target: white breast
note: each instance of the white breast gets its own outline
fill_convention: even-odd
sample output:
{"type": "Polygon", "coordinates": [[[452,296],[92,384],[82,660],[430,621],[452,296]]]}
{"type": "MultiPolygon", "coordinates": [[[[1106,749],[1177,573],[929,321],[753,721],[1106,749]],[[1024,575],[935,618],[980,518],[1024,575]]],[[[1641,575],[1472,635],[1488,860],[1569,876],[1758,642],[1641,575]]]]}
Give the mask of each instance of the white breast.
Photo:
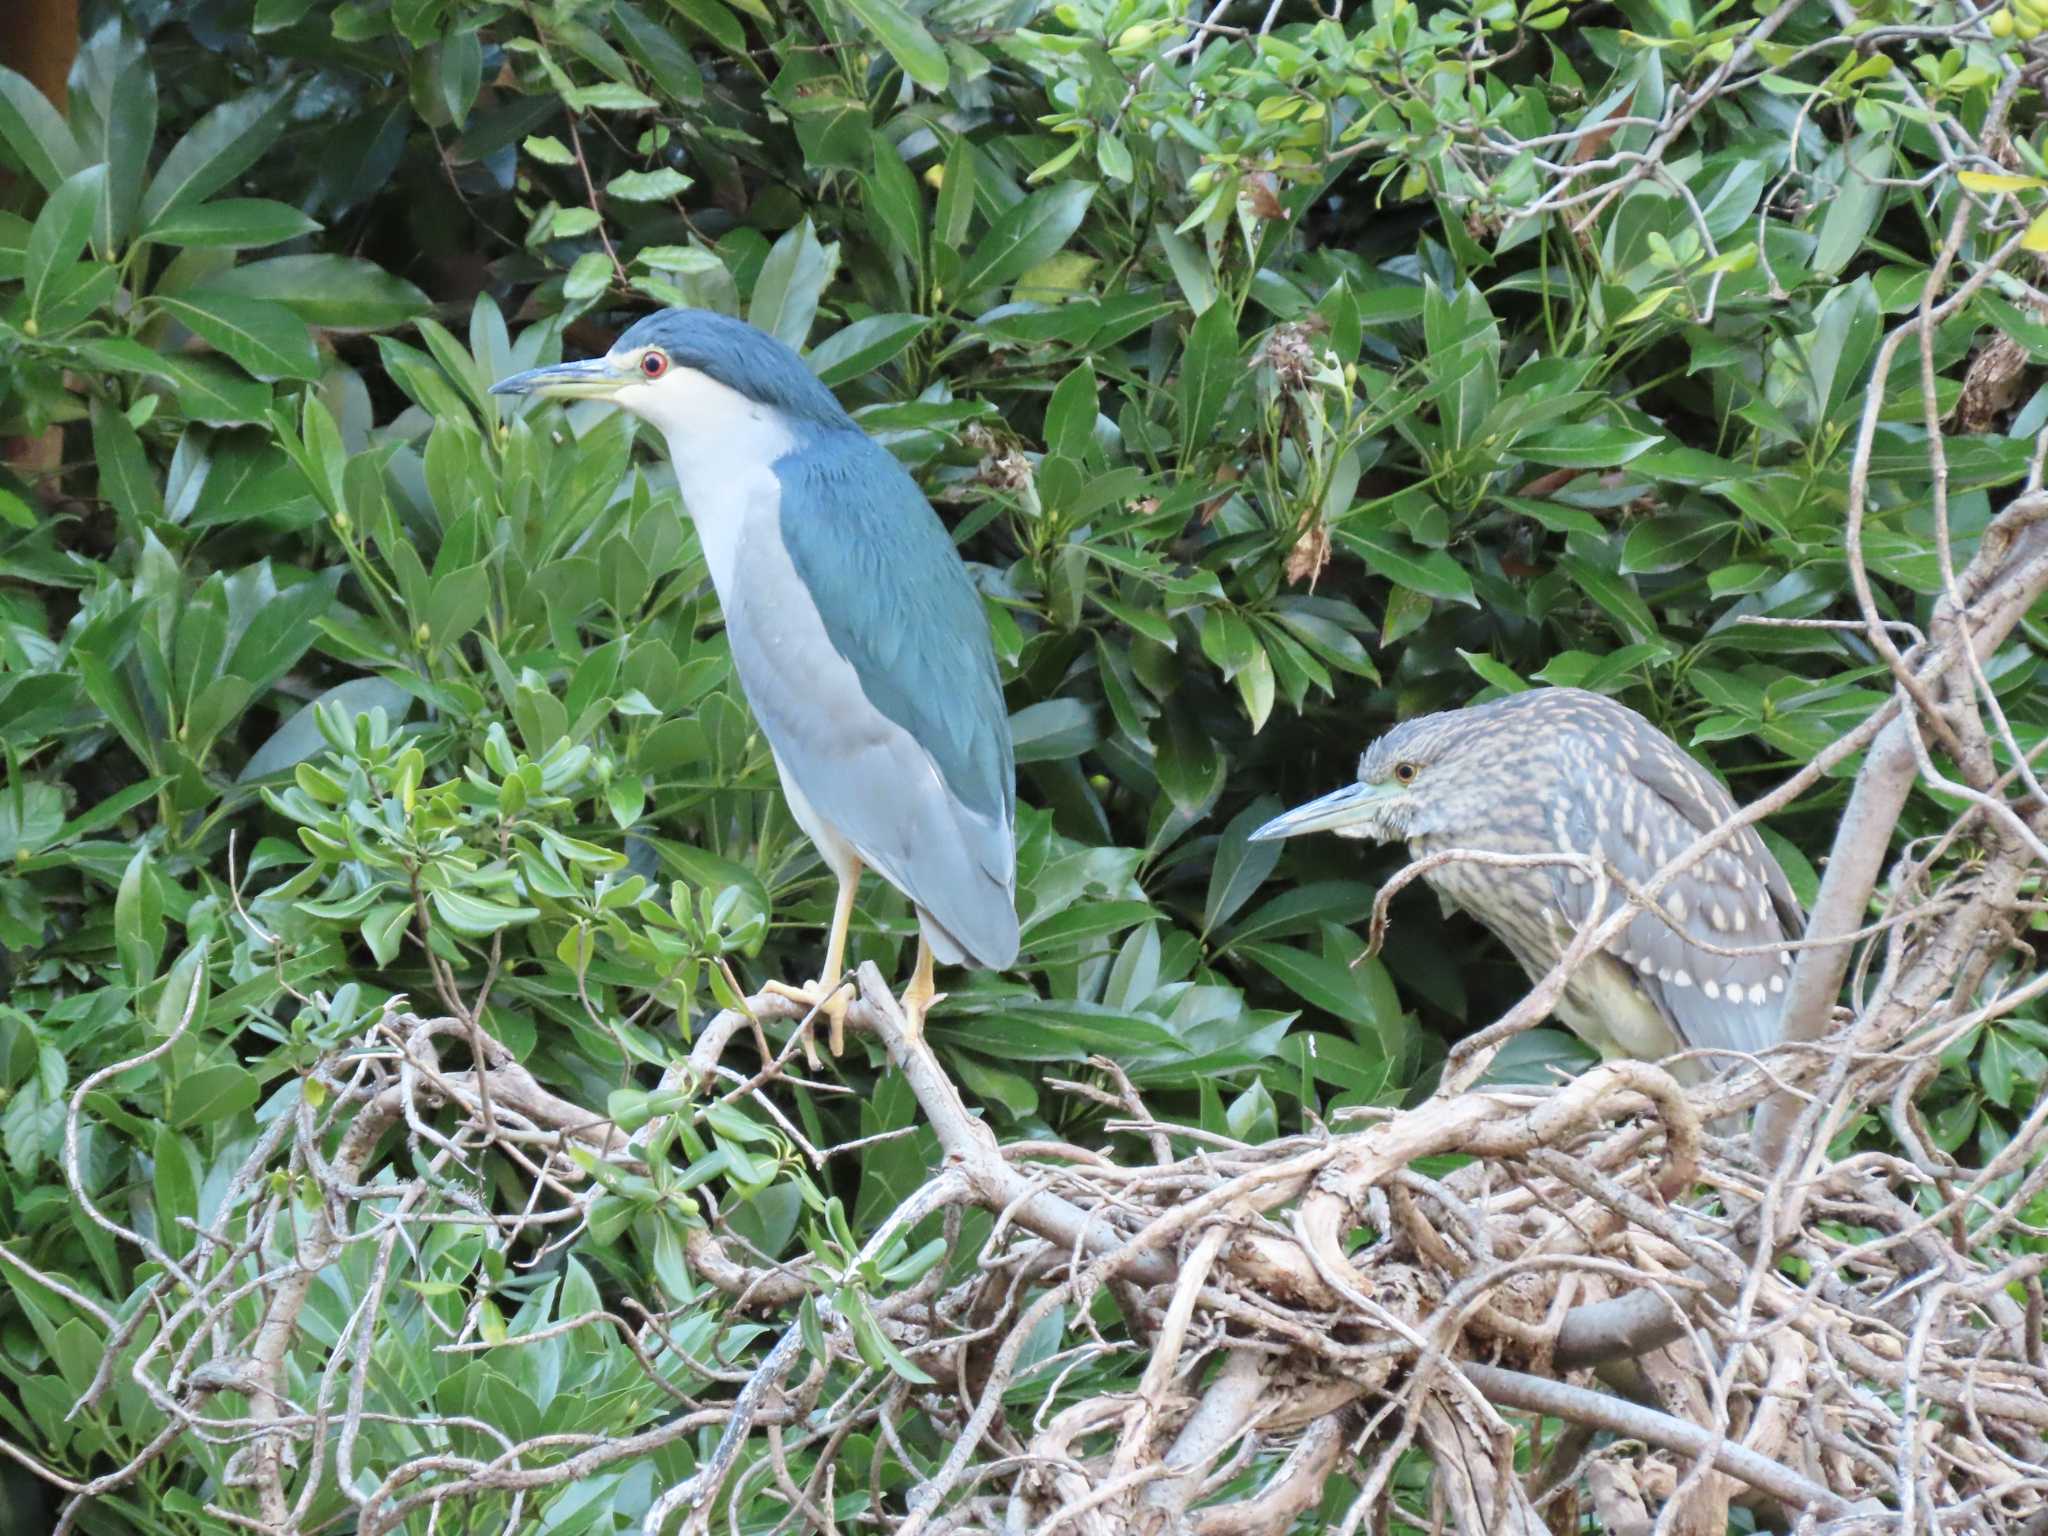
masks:
{"type": "Polygon", "coordinates": [[[695,371],[677,368],[658,385],[637,390],[633,408],[664,434],[687,512],[691,516],[722,604],[729,608],[741,537],[750,520],[773,522],[781,491],[772,466],[792,450],[796,442],[780,414],[695,371]]]}

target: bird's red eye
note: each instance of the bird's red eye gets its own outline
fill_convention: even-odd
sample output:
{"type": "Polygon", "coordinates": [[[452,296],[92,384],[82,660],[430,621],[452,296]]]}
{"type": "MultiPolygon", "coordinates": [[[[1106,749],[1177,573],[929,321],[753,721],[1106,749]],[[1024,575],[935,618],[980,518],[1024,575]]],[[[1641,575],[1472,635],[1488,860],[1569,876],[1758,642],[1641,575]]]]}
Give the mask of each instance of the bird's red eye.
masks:
{"type": "Polygon", "coordinates": [[[1394,769],[1394,775],[1398,782],[1405,784],[1412,783],[1418,774],[1418,766],[1411,762],[1402,762],[1397,764],[1394,769]]]}
{"type": "Polygon", "coordinates": [[[649,380],[659,379],[668,369],[668,360],[665,354],[657,350],[649,350],[643,354],[639,366],[644,377],[649,380]]]}

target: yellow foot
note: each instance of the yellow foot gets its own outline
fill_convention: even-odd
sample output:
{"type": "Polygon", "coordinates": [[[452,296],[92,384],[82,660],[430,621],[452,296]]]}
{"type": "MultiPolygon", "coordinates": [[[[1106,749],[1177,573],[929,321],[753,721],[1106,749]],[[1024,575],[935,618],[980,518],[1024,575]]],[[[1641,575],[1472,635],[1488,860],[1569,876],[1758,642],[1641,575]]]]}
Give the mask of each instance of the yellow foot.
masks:
{"type": "Polygon", "coordinates": [[[800,987],[778,981],[768,981],[762,990],[805,1005],[817,1014],[822,1014],[829,1023],[829,1049],[835,1057],[843,1052],[845,1020],[853,998],[851,983],[841,985],[828,995],[824,990],[826,983],[820,978],[800,987]]]}
{"type": "Polygon", "coordinates": [[[922,1041],[925,1016],[929,1009],[942,995],[937,991],[934,980],[934,955],[927,937],[921,931],[918,942],[916,963],[912,979],[901,996],[900,1003],[905,1019],[907,1044],[916,1045],[922,1041]]]}
{"type": "Polygon", "coordinates": [[[921,988],[914,982],[901,996],[899,1003],[904,1016],[907,1041],[913,1045],[922,1041],[926,1016],[930,1008],[947,995],[928,988],[921,988]]]}

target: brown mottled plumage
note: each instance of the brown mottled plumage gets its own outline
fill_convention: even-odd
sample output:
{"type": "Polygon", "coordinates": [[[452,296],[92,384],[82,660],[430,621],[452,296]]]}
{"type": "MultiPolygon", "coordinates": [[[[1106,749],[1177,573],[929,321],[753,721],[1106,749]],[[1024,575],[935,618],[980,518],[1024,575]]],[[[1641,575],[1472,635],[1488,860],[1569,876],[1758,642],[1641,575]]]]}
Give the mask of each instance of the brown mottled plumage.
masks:
{"type": "MultiPolygon", "coordinates": [[[[1610,698],[1578,689],[1549,687],[1404,722],[1375,741],[1360,762],[1358,783],[1269,823],[1257,836],[1276,837],[1318,829],[1383,841],[1404,839],[1416,857],[1446,849],[1515,853],[1576,853],[1599,858],[1638,886],[1702,835],[1735,815],[1726,789],[1641,715],[1610,698]]],[[[1660,897],[1667,917],[1644,910],[1570,978],[1557,1014],[1605,1055],[1654,1059],[1685,1049],[1757,1051],[1776,1043],[1791,955],[1768,947],[1800,934],[1804,919],[1783,872],[1753,830],[1744,828],[1668,884],[1660,897]],[[1701,944],[1749,953],[1714,954],[1701,944]]],[[[1532,979],[1548,973],[1581,925],[1596,921],[1628,900],[1618,885],[1595,913],[1596,882],[1585,871],[1563,865],[1517,869],[1453,859],[1426,877],[1439,891],[1503,938],[1532,979]]]]}

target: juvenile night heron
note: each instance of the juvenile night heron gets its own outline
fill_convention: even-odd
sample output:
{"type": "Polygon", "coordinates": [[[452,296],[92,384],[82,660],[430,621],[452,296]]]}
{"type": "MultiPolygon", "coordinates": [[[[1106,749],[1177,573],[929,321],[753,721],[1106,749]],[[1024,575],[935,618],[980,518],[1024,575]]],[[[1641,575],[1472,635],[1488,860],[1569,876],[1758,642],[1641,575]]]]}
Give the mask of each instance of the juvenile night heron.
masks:
{"type": "MultiPolygon", "coordinates": [[[[1516,854],[1565,853],[1599,858],[1636,885],[1736,811],[1723,787],[1638,713],[1607,697],[1572,688],[1543,688],[1403,722],[1375,741],[1361,759],[1357,782],[1275,819],[1253,834],[1261,840],[1326,830],[1348,837],[1406,841],[1415,858],[1450,848],[1516,854]]],[[[1687,1049],[1758,1051],[1777,1043],[1791,953],[1753,948],[1798,936],[1804,919],[1784,873],[1754,832],[1744,828],[1666,886],[1660,899],[1670,921],[1645,909],[1571,977],[1556,1012],[1604,1056],[1656,1060],[1687,1049]]],[[[1563,865],[1506,867],[1452,859],[1424,878],[1504,940],[1532,981],[1549,972],[1579,927],[1596,922],[1628,899],[1614,887],[1602,912],[1593,911],[1597,885],[1586,871],[1563,865]]]]}
{"type": "Polygon", "coordinates": [[[737,674],[773,756],[790,809],[837,878],[839,889],[820,979],[804,987],[770,986],[825,1013],[838,1052],[851,992],[840,985],[849,923],[862,867],[873,868],[913,903],[921,926],[916,970],[902,1003],[914,1033],[936,995],[933,962],[1005,969],[1016,959],[1013,748],[986,613],[944,526],[909,474],[859,427],[793,350],[754,327],[714,313],[675,308],[634,324],[603,357],[534,369],[496,383],[493,393],[608,399],[662,433],[721,604],[737,674]]]}

